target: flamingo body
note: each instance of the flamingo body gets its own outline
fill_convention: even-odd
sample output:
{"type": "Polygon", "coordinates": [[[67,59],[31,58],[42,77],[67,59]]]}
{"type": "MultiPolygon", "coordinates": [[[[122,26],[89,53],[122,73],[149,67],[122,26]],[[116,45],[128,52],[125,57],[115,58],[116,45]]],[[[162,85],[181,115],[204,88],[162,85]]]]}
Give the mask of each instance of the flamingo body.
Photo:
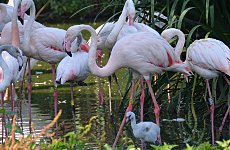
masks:
{"type": "Polygon", "coordinates": [[[206,39],[203,39],[194,41],[188,48],[187,51],[187,59],[186,59],[192,69],[198,74],[206,79],[210,79],[215,78],[221,73],[228,74],[226,75],[230,76],[230,51],[228,47],[222,42],[218,40],[210,38],[206,39]]]}
{"type": "Polygon", "coordinates": [[[148,142],[155,143],[157,140],[158,135],[160,135],[160,129],[158,125],[152,122],[144,122],[136,123],[136,121],[135,114],[132,112],[127,112],[126,115],[127,120],[126,121],[127,123],[130,119],[131,123],[131,125],[133,132],[134,136],[139,139],[143,141],[144,142],[148,142]]]}
{"type": "Polygon", "coordinates": [[[61,61],[66,55],[66,53],[64,52],[62,44],[66,33],[66,31],[62,29],[46,27],[47,28],[40,28],[35,30],[31,33],[30,40],[30,44],[28,45],[30,50],[28,51],[24,51],[24,52],[26,56],[34,58],[38,60],[44,61],[50,63],[56,63],[61,61]]]}
{"type": "Polygon", "coordinates": [[[72,57],[67,56],[64,58],[62,60],[59,64],[57,68],[57,71],[56,82],[58,81],[62,84],[66,83],[65,82],[70,80],[83,81],[87,78],[89,74],[89,70],[87,62],[88,62],[88,53],[82,51],[78,52],[72,53],[72,57]]]}

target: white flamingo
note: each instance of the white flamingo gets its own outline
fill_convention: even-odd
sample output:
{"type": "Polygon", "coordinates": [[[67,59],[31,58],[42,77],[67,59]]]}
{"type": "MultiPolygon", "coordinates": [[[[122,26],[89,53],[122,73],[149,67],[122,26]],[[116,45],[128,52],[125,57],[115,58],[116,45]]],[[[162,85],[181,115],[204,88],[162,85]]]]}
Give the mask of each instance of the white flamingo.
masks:
{"type": "MultiPolygon", "coordinates": [[[[52,66],[53,82],[55,86],[55,64],[61,61],[66,55],[66,54],[63,49],[63,45],[62,45],[66,32],[65,30],[56,28],[47,27],[43,28],[39,28],[35,30],[32,30],[32,26],[35,19],[35,6],[33,0],[22,0],[21,5],[21,17],[23,18],[24,15],[27,10],[30,9],[30,18],[26,24],[25,27],[25,31],[23,41],[23,53],[28,57],[34,58],[38,60],[44,61],[51,64],[52,66]]],[[[56,88],[54,85],[54,111],[55,117],[57,114],[57,101],[58,93],[56,88]]],[[[32,87],[31,80],[29,80],[29,90],[31,91],[32,87]]],[[[28,98],[29,103],[30,105],[31,94],[28,98]]],[[[29,64],[28,62],[28,67],[30,68],[30,62],[29,64]]],[[[29,68],[29,77],[30,75],[30,70],[29,68]]],[[[57,128],[57,124],[56,122],[56,126],[57,128]]]]}
{"type": "Polygon", "coordinates": [[[150,142],[155,144],[159,135],[160,135],[160,127],[156,124],[152,122],[148,121],[137,123],[136,122],[136,118],[134,113],[129,111],[129,112],[126,113],[126,122],[127,122],[131,121],[131,125],[133,132],[134,136],[139,139],[144,143],[146,142],[150,142]]]}
{"type": "MultiPolygon", "coordinates": [[[[186,62],[191,68],[193,70],[198,74],[204,78],[206,79],[206,85],[208,90],[210,106],[211,114],[212,137],[212,144],[214,144],[214,101],[213,101],[211,92],[209,84],[209,79],[216,78],[222,73],[229,86],[230,85],[229,81],[225,75],[226,75],[230,76],[230,49],[222,42],[218,40],[212,38],[208,38],[206,39],[202,39],[194,41],[187,49],[186,62]]],[[[170,40],[173,36],[182,34],[180,30],[172,29],[168,29],[164,31],[164,37],[168,40],[170,40]]],[[[225,120],[230,110],[230,104],[221,125],[219,132],[222,132],[225,120]]]]}

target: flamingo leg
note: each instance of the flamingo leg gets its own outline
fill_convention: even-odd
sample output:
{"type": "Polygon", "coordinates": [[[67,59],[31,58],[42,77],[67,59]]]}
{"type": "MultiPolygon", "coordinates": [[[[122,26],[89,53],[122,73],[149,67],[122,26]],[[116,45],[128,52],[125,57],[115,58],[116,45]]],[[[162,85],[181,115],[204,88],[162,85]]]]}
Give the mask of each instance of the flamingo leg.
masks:
{"type": "MultiPolygon", "coordinates": [[[[54,99],[54,114],[56,118],[57,112],[57,104],[58,94],[57,87],[55,85],[55,79],[56,75],[55,68],[55,64],[51,64],[52,68],[52,76],[54,87],[54,91],[53,95],[54,99]]],[[[58,122],[56,122],[56,130],[58,127],[58,122]]]]}
{"type": "Polygon", "coordinates": [[[140,80],[141,84],[141,90],[140,103],[141,110],[140,111],[140,119],[142,123],[143,121],[143,111],[144,103],[145,93],[144,89],[145,85],[144,80],[142,75],[140,80]]]}
{"type": "Polygon", "coordinates": [[[73,119],[74,133],[76,133],[76,119],[75,106],[74,102],[73,89],[73,83],[71,80],[70,84],[71,92],[71,106],[73,119]]]}
{"type": "Polygon", "coordinates": [[[219,135],[221,135],[224,125],[225,122],[228,115],[230,111],[230,105],[229,103],[228,108],[226,112],[220,127],[219,128],[219,135]]]}
{"type": "Polygon", "coordinates": [[[227,75],[223,75],[223,76],[226,81],[229,86],[230,84],[230,82],[226,76],[227,75]]]}
{"type": "MultiPolygon", "coordinates": [[[[145,93],[144,88],[145,90],[145,85],[144,80],[142,75],[140,80],[141,84],[141,89],[140,104],[141,109],[140,112],[140,117],[142,123],[143,121],[143,113],[144,103],[145,93]]],[[[145,142],[141,141],[141,149],[144,150],[144,143],[145,142]]]]}
{"type": "Polygon", "coordinates": [[[14,111],[14,104],[15,106],[14,101],[14,95],[13,84],[11,82],[10,86],[10,90],[11,104],[11,110],[14,111]]]}
{"type": "MultiPolygon", "coordinates": [[[[102,90],[101,81],[100,77],[98,77],[98,81],[99,91],[99,106],[102,106],[103,102],[103,94],[102,90]]],[[[98,64],[101,68],[102,64],[102,60],[101,57],[98,57],[98,64]]],[[[110,83],[111,85],[111,82],[110,83]]],[[[110,90],[111,90],[111,89],[110,88],[110,90]]]]}
{"type": "MultiPolygon", "coordinates": [[[[4,135],[4,119],[5,121],[4,117],[5,117],[4,113],[2,113],[2,144],[4,141],[3,142],[4,137],[3,139],[4,135]]],[[[3,110],[4,108],[4,92],[1,92],[1,104],[3,110]]]]}
{"type": "Polygon", "coordinates": [[[208,89],[209,99],[211,114],[211,124],[212,138],[212,145],[214,145],[214,102],[212,98],[211,89],[210,88],[209,81],[210,80],[206,79],[206,84],[208,89]]]}
{"type": "Polygon", "coordinates": [[[113,73],[112,76],[114,79],[118,89],[118,91],[121,97],[123,98],[123,94],[122,94],[120,86],[118,82],[117,77],[115,73],[113,73]]]}
{"type": "MultiPolygon", "coordinates": [[[[24,95],[23,90],[24,92],[24,84],[26,73],[27,64],[26,62],[23,74],[23,78],[20,82],[20,95],[21,97],[19,98],[24,99],[24,95]]],[[[28,62],[28,57],[27,60],[28,62]]]]}
{"type": "Polygon", "coordinates": [[[132,107],[134,94],[135,84],[136,86],[136,80],[133,80],[131,91],[130,97],[129,104],[127,108],[123,119],[118,132],[116,136],[116,138],[114,142],[112,147],[114,148],[116,145],[118,141],[123,128],[126,121],[126,112],[131,111],[132,111],[132,107]]]}
{"type": "MultiPolygon", "coordinates": [[[[154,106],[154,111],[157,125],[160,127],[159,117],[160,111],[159,106],[156,100],[155,95],[152,88],[151,83],[151,81],[150,80],[146,80],[149,90],[149,91],[151,95],[154,106]]],[[[158,138],[160,144],[161,142],[161,136],[159,134],[158,138]]]]}
{"type": "Polygon", "coordinates": [[[32,130],[31,125],[32,120],[31,111],[31,99],[32,85],[31,70],[30,58],[29,57],[27,61],[28,65],[28,107],[29,121],[29,126],[30,134],[32,130]]]}

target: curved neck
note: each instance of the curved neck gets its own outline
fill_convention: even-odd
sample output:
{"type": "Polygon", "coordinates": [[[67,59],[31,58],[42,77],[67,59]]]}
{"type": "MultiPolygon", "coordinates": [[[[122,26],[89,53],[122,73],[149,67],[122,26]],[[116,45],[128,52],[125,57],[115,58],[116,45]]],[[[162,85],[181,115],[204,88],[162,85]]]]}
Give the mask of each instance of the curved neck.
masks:
{"type": "Polygon", "coordinates": [[[3,22],[4,19],[7,14],[7,12],[6,7],[2,4],[0,4],[0,22],[3,22]]]}
{"type": "Polygon", "coordinates": [[[35,16],[36,12],[35,5],[33,1],[31,1],[30,10],[30,17],[28,21],[26,22],[25,27],[23,42],[23,45],[24,51],[29,51],[30,35],[32,30],[32,26],[35,20],[35,16]]]}
{"type": "Polygon", "coordinates": [[[18,23],[17,25],[18,10],[19,5],[21,2],[21,0],[15,0],[14,6],[13,8],[12,23],[12,45],[18,48],[19,48],[20,43],[19,34],[18,23]]]}
{"type": "Polygon", "coordinates": [[[131,121],[131,126],[134,131],[137,126],[136,121],[135,115],[134,117],[131,121]]]}
{"type": "Polygon", "coordinates": [[[106,47],[111,48],[113,47],[117,40],[117,38],[123,26],[126,22],[126,17],[128,16],[127,12],[126,3],[123,8],[122,12],[119,18],[115,24],[115,25],[111,32],[107,38],[106,43],[105,42],[106,47]]]}
{"type": "Polygon", "coordinates": [[[11,77],[9,69],[7,65],[2,57],[2,51],[7,51],[6,47],[4,46],[0,46],[0,66],[2,69],[3,75],[3,79],[1,83],[0,81],[0,92],[4,91],[10,84],[10,75],[11,77]]]}
{"type": "Polygon", "coordinates": [[[78,33],[77,31],[78,35],[82,30],[86,30],[90,32],[91,36],[91,41],[89,50],[88,63],[89,68],[92,74],[96,75],[100,77],[105,77],[110,75],[115,72],[115,70],[118,68],[112,63],[110,63],[110,58],[109,60],[105,67],[101,68],[97,66],[96,59],[97,40],[97,35],[95,31],[91,26],[87,25],[77,25],[78,33]]]}
{"type": "Polygon", "coordinates": [[[177,32],[176,30],[175,34],[176,32],[176,36],[178,36],[178,41],[175,48],[175,52],[176,56],[175,54],[176,58],[176,61],[181,61],[180,57],[183,50],[183,49],[185,42],[185,37],[183,33],[181,32],[177,32]]]}

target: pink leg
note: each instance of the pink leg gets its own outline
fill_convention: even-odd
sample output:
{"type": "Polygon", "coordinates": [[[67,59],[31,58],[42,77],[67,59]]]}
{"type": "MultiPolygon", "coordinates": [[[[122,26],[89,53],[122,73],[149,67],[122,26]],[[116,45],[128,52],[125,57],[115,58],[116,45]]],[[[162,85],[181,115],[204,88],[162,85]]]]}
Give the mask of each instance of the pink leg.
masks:
{"type": "Polygon", "coordinates": [[[27,61],[28,65],[28,107],[29,121],[29,126],[30,134],[32,130],[31,127],[32,118],[31,113],[31,99],[32,85],[31,70],[30,59],[29,57],[27,61]]]}
{"type": "Polygon", "coordinates": [[[226,81],[229,86],[230,84],[230,82],[226,76],[227,75],[223,75],[223,76],[226,81]]]}
{"type": "MultiPolygon", "coordinates": [[[[155,95],[152,88],[151,83],[151,81],[150,80],[146,80],[147,83],[149,88],[149,91],[151,95],[154,106],[154,111],[157,125],[160,127],[159,117],[160,111],[158,104],[156,100],[155,95]]],[[[159,138],[159,143],[161,143],[161,138],[159,134],[158,140],[159,138]]]]}
{"type": "MultiPolygon", "coordinates": [[[[103,102],[103,94],[101,85],[101,81],[100,77],[98,77],[98,81],[99,91],[99,106],[102,106],[103,102]]],[[[98,57],[98,64],[101,68],[102,64],[102,60],[101,57],[98,57]]]]}
{"type": "MultiPolygon", "coordinates": [[[[132,111],[132,106],[134,93],[134,89],[136,84],[136,80],[133,80],[131,91],[129,103],[128,108],[127,106],[126,112],[130,111],[132,111]]],[[[125,114],[121,124],[115,140],[112,147],[114,148],[116,145],[118,141],[123,128],[126,121],[126,113],[125,114]]]]}
{"type": "Polygon", "coordinates": [[[11,110],[14,111],[14,104],[15,106],[14,101],[14,87],[12,86],[14,86],[11,82],[10,87],[10,92],[11,96],[10,94],[11,98],[11,110]]]}
{"type": "Polygon", "coordinates": [[[206,83],[208,90],[209,98],[209,102],[211,106],[210,105],[211,115],[211,123],[212,137],[212,145],[214,145],[214,102],[212,98],[211,90],[210,89],[209,80],[206,79],[206,83]]]}
{"type": "MultiPolygon", "coordinates": [[[[24,99],[24,84],[26,73],[27,63],[26,63],[23,74],[23,78],[21,82],[20,80],[20,96],[21,100],[24,99]]],[[[28,59],[27,60],[28,62],[28,59]]]]}
{"type": "Polygon", "coordinates": [[[225,122],[230,110],[230,105],[229,103],[228,108],[226,112],[220,127],[219,128],[219,135],[221,135],[224,125],[225,122]]]}
{"type": "Polygon", "coordinates": [[[74,129],[74,133],[76,133],[76,119],[75,106],[74,102],[73,89],[73,83],[71,80],[70,84],[71,92],[71,105],[72,111],[73,121],[74,129]]]}
{"type": "Polygon", "coordinates": [[[144,103],[145,93],[144,89],[145,85],[144,80],[142,75],[140,80],[141,84],[141,90],[140,103],[141,110],[140,115],[141,122],[143,122],[143,111],[144,103]]]}
{"type": "MultiPolygon", "coordinates": [[[[53,96],[54,98],[54,114],[56,117],[57,113],[57,102],[58,94],[57,87],[55,85],[55,80],[56,76],[55,69],[55,64],[51,64],[52,68],[52,73],[53,77],[51,78],[53,78],[54,90],[53,96]]],[[[56,122],[56,130],[58,127],[58,122],[56,122]]]]}
{"type": "MultiPolygon", "coordinates": [[[[3,139],[4,136],[4,123],[5,117],[4,119],[5,116],[3,112],[2,114],[2,144],[3,142],[4,137],[3,139]]],[[[4,108],[4,92],[1,92],[1,104],[3,110],[4,108]]]]}

